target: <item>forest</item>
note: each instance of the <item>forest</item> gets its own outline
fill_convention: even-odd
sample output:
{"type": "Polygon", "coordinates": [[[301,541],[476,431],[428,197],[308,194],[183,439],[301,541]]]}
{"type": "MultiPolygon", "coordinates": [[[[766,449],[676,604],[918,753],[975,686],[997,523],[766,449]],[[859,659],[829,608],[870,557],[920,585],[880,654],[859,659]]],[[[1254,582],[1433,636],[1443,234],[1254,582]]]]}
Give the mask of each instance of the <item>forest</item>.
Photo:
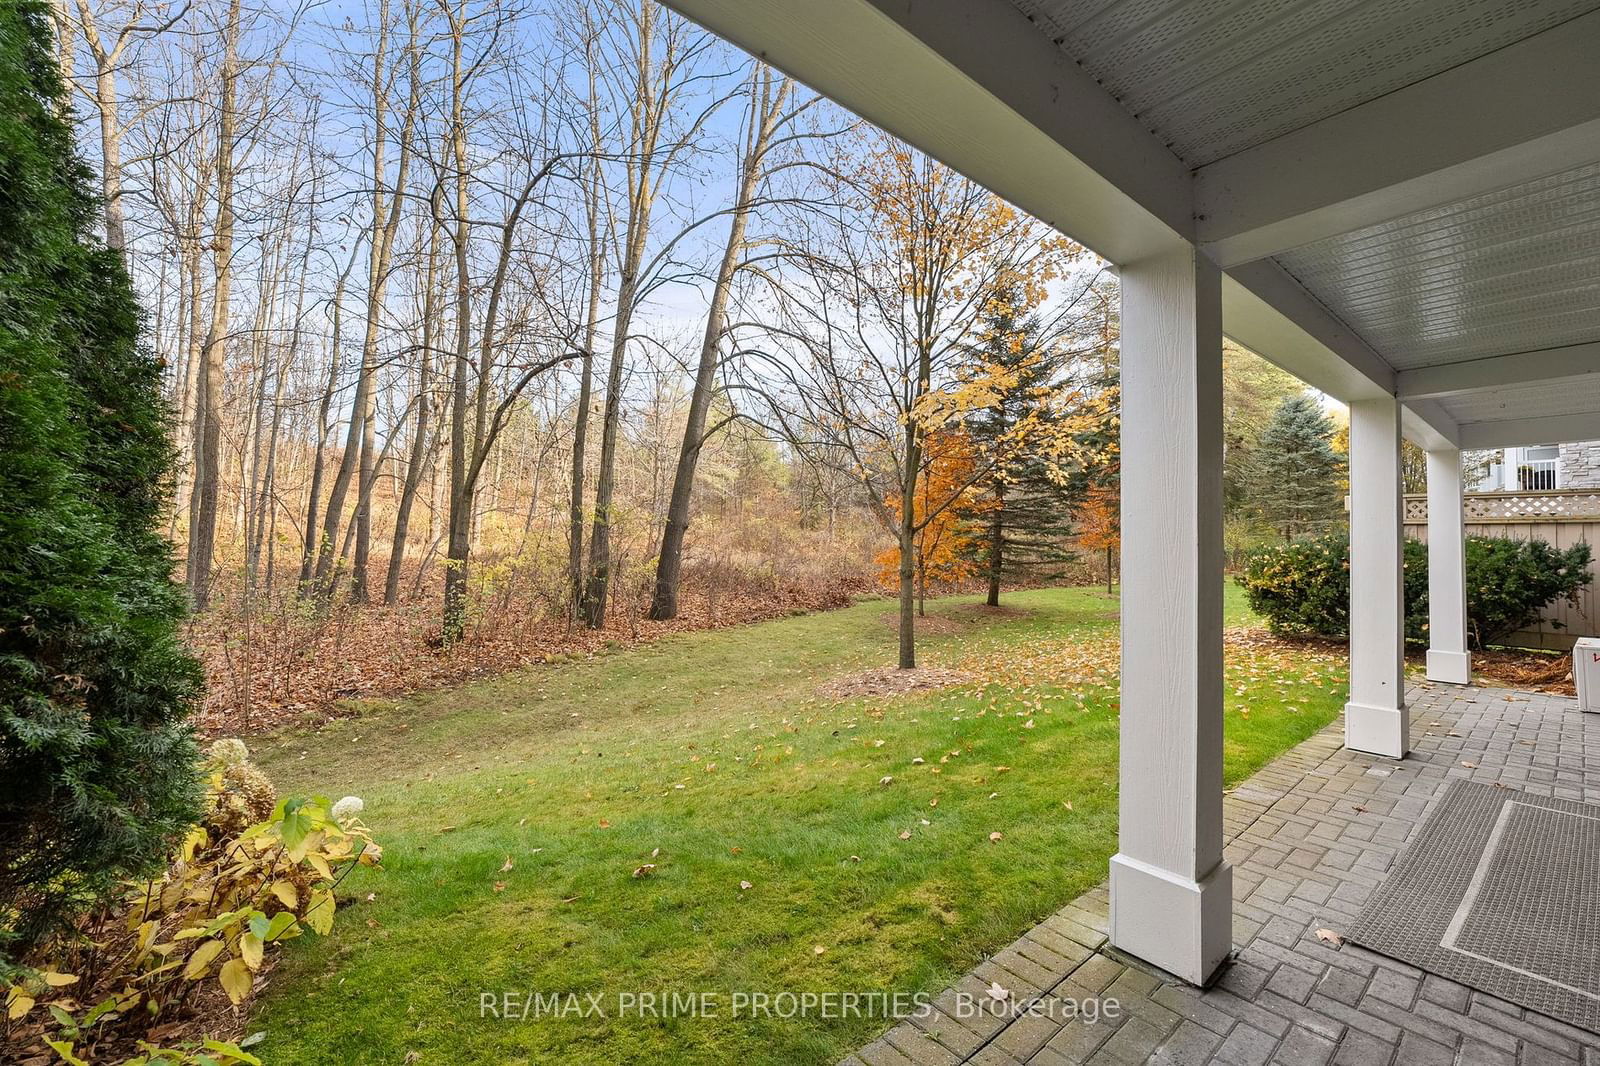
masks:
{"type": "Polygon", "coordinates": [[[83,155],[96,172],[106,246],[124,252],[164,376],[176,458],[169,523],[213,685],[207,706],[236,713],[410,686],[415,670],[464,670],[586,646],[585,631],[637,636],[641,626],[717,622],[840,603],[879,584],[900,597],[901,667],[914,666],[914,610],[931,585],[1040,583],[1078,561],[1078,535],[1103,571],[1115,546],[1116,288],[1100,259],[980,188],[648,0],[561,0],[542,6],[490,0],[380,0],[358,4],[55,0],[57,51],[83,155]]]}

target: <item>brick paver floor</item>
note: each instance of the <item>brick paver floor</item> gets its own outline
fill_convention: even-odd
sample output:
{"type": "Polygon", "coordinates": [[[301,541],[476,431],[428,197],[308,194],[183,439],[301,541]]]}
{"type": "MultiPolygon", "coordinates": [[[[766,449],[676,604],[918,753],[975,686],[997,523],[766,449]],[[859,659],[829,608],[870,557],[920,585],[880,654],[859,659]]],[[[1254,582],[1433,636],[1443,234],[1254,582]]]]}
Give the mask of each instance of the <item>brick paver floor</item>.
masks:
{"type": "Polygon", "coordinates": [[[1108,895],[1103,885],[1063,908],[936,998],[934,1012],[900,1024],[844,1061],[850,1066],[976,1063],[984,1066],[1169,1063],[1401,1066],[1579,1063],[1600,1066],[1600,1037],[1350,944],[1326,943],[1318,930],[1340,931],[1357,916],[1450,779],[1464,778],[1600,804],[1600,715],[1583,715],[1571,699],[1536,693],[1423,684],[1409,690],[1414,752],[1397,761],[1344,750],[1338,721],[1259,771],[1225,798],[1226,856],[1234,868],[1234,939],[1238,954],[1213,987],[1202,992],[1107,950],[1108,895]],[[1071,1016],[1068,1004],[1115,996],[1121,1008],[1117,1017],[1071,1016]],[[1011,1008],[973,1014],[970,1004],[999,1004],[988,992],[997,983],[1011,1008]]]}

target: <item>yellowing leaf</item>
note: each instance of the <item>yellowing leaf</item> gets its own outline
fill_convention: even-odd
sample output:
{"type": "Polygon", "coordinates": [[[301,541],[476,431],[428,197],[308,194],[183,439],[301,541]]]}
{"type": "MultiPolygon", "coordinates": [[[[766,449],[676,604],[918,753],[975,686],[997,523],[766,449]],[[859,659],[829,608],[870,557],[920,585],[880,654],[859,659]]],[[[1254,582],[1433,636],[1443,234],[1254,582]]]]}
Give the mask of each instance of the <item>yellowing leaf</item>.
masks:
{"type": "Polygon", "coordinates": [[[302,923],[319,935],[326,935],[331,929],[333,924],[335,905],[332,893],[326,890],[319,890],[311,894],[302,923]]]}
{"type": "Polygon", "coordinates": [[[80,981],[78,976],[51,971],[47,971],[42,975],[48,987],[63,987],[80,981]]]}
{"type": "Polygon", "coordinates": [[[243,959],[230,959],[220,970],[219,981],[232,1003],[238,1005],[247,997],[251,989],[252,981],[250,969],[243,959]]]}
{"type": "Polygon", "coordinates": [[[243,960],[252,971],[260,967],[263,955],[263,940],[253,932],[246,932],[239,937],[239,952],[243,960]]]}
{"type": "Polygon", "coordinates": [[[189,980],[197,980],[205,976],[209,969],[211,963],[223,950],[225,946],[223,940],[213,939],[202,942],[189,957],[183,976],[189,980]]]}
{"type": "Polygon", "coordinates": [[[296,888],[291,882],[284,880],[277,880],[270,887],[271,894],[280,901],[286,908],[293,909],[298,908],[298,892],[296,888]]]}
{"type": "Polygon", "coordinates": [[[7,997],[9,1001],[7,1015],[10,1020],[16,1020],[27,1014],[35,1004],[35,1000],[31,997],[22,993],[19,988],[13,988],[7,997]]]}

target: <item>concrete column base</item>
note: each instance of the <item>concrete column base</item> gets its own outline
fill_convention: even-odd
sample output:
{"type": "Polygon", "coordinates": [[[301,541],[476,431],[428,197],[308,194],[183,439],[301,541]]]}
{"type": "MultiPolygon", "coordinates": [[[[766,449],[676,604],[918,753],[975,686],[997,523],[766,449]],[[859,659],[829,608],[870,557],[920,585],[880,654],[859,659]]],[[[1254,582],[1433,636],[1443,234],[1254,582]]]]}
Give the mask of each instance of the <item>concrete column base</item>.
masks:
{"type": "Polygon", "coordinates": [[[1111,945],[1197,986],[1204,986],[1226,959],[1232,949],[1232,868],[1224,861],[1202,880],[1194,881],[1119,853],[1110,860],[1111,907],[1110,935],[1111,945]]]}
{"type": "Polygon", "coordinates": [[[1428,680],[1460,685],[1469,684],[1471,679],[1471,658],[1470,653],[1434,650],[1430,649],[1427,653],[1426,662],[1426,676],[1428,680]]]}
{"type": "Polygon", "coordinates": [[[1349,749],[1392,758],[1403,758],[1409,750],[1409,710],[1404,704],[1397,708],[1375,706],[1352,702],[1345,704],[1345,746],[1349,749]]]}

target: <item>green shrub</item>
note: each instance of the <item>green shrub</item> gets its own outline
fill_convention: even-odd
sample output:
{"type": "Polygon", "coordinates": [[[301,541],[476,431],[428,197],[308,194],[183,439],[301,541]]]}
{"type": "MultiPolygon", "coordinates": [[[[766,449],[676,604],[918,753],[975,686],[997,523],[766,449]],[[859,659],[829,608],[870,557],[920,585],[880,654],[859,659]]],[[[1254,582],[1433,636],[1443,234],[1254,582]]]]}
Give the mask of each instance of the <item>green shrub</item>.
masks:
{"type": "MultiPolygon", "coordinates": [[[[1562,551],[1544,542],[1468,536],[1465,547],[1469,637],[1477,648],[1496,643],[1539,620],[1543,607],[1561,598],[1575,603],[1577,594],[1590,580],[1591,548],[1584,542],[1562,551]]],[[[1257,549],[1249,554],[1240,579],[1253,609],[1264,617],[1274,632],[1343,637],[1349,630],[1349,538],[1342,532],[1257,549]]],[[[1405,626],[1408,641],[1426,641],[1428,620],[1427,545],[1409,538],[1404,546],[1405,626]]]]}
{"type": "Polygon", "coordinates": [[[122,878],[151,871],[197,816],[202,791],[186,716],[201,687],[199,669],[177,635],[184,601],[171,582],[171,550],[156,532],[170,467],[158,361],[138,344],[139,313],[120,257],[93,237],[97,206],[57,106],[62,94],[45,3],[0,3],[0,224],[0,788],[0,967],[39,936],[113,889],[122,878]]]}

